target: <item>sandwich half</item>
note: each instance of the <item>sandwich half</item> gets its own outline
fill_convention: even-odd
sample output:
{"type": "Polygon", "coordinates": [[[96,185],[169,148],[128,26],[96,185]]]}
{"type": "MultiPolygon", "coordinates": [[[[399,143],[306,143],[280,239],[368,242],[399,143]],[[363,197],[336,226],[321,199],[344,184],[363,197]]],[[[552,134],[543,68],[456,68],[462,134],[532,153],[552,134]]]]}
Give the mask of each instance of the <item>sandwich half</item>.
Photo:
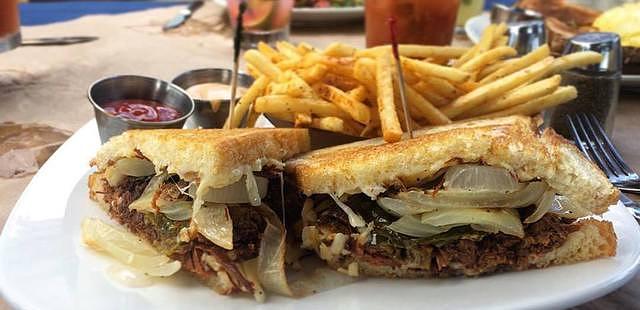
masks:
{"type": "Polygon", "coordinates": [[[306,197],[302,213],[302,246],[313,250],[332,267],[354,276],[419,277],[475,276],[499,272],[523,270],[577,262],[616,255],[616,237],[611,223],[588,216],[601,214],[617,201],[618,192],[597,167],[583,157],[575,147],[550,129],[538,134],[537,120],[526,117],[515,116],[503,118],[460,123],[419,131],[415,138],[388,144],[376,139],[306,153],[287,162],[286,171],[306,197]]]}
{"type": "Polygon", "coordinates": [[[278,285],[286,291],[286,279],[283,274],[284,228],[278,217],[267,205],[273,200],[279,205],[282,198],[280,186],[283,161],[309,149],[308,132],[304,129],[236,129],[230,130],[196,129],[192,130],[133,130],[113,138],[101,148],[90,164],[97,169],[89,178],[90,197],[101,205],[110,216],[137,236],[149,242],[157,251],[181,263],[181,268],[192,273],[220,294],[243,292],[252,294],[263,299],[262,286],[268,289],[278,285]],[[259,274],[266,268],[270,270],[271,275],[259,274]]]}

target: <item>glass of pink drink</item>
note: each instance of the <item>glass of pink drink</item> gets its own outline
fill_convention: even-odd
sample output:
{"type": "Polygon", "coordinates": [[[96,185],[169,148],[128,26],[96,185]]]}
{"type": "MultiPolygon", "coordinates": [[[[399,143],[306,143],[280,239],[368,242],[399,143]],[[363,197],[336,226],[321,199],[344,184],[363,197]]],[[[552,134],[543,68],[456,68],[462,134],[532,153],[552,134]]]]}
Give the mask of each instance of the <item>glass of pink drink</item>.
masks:
{"type": "Polygon", "coordinates": [[[0,0],[0,52],[4,52],[19,46],[21,42],[20,29],[20,24],[18,10],[18,0],[0,0]]]}
{"type": "MultiPolygon", "coordinates": [[[[244,27],[242,47],[244,49],[255,48],[258,42],[263,41],[271,45],[280,40],[288,40],[291,12],[294,4],[294,0],[244,0],[247,5],[247,8],[243,16],[243,29],[244,27]]],[[[236,28],[236,22],[239,10],[239,5],[242,0],[227,0],[228,8],[232,26],[236,28]]]]}

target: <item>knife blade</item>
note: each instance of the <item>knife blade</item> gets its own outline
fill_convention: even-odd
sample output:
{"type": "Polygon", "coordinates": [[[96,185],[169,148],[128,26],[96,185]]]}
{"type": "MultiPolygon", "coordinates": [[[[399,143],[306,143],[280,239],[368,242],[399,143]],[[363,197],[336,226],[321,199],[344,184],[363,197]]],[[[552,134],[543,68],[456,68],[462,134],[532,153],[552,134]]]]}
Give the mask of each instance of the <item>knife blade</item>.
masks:
{"type": "Polygon", "coordinates": [[[57,37],[39,38],[35,38],[23,39],[21,45],[24,46],[43,46],[64,45],[77,44],[81,43],[85,43],[97,40],[99,37],[91,36],[69,36],[67,37],[57,37]]]}
{"type": "Polygon", "coordinates": [[[187,8],[181,9],[176,16],[163,25],[163,31],[168,31],[168,30],[176,28],[180,26],[190,18],[195,11],[199,9],[203,5],[204,1],[195,1],[190,3],[187,8]]]}

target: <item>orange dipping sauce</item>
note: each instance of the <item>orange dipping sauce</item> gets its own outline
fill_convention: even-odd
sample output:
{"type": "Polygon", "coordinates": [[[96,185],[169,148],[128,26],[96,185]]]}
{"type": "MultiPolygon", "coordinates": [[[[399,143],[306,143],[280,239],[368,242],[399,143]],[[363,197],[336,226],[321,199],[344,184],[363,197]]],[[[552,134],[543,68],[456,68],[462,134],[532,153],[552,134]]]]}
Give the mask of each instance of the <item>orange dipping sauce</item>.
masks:
{"type": "Polygon", "coordinates": [[[20,25],[19,21],[18,6],[18,0],[0,0],[0,38],[13,34],[17,33],[20,25]]]}
{"type": "Polygon", "coordinates": [[[460,0],[374,0],[365,2],[365,19],[366,41],[367,48],[391,43],[389,26],[386,21],[393,16],[396,20],[398,44],[450,45],[452,39],[460,0]]]}

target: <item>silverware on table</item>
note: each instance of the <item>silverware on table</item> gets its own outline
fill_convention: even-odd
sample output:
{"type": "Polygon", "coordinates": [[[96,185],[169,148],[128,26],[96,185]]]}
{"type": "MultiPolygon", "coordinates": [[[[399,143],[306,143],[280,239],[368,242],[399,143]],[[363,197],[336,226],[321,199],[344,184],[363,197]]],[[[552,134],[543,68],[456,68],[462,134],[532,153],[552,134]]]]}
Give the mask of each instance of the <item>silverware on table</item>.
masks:
{"type": "Polygon", "coordinates": [[[167,31],[179,27],[189,19],[195,11],[202,7],[204,1],[194,1],[189,4],[186,8],[180,10],[176,16],[163,25],[163,31],[167,31]]]}
{"type": "MultiPolygon", "coordinates": [[[[566,119],[570,128],[572,136],[577,146],[591,161],[596,163],[608,177],[612,184],[622,191],[631,193],[640,194],[640,177],[625,162],[597,120],[593,115],[581,114],[566,115],[566,119]]],[[[619,199],[630,211],[637,220],[640,221],[640,205],[621,192],[619,199]]]]}
{"type": "Polygon", "coordinates": [[[590,114],[580,113],[582,114],[567,115],[567,120],[572,136],[580,150],[587,155],[589,159],[597,164],[607,176],[611,182],[622,191],[631,193],[640,194],[640,176],[627,165],[595,117],[590,114]]]}
{"type": "Polygon", "coordinates": [[[112,137],[120,134],[130,129],[155,129],[174,128],[178,129],[184,126],[186,119],[190,117],[194,109],[194,103],[191,97],[179,87],[171,83],[150,77],[131,75],[121,75],[101,79],[93,83],[88,90],[88,99],[93,106],[101,142],[104,143],[112,137]],[[153,100],[173,108],[181,113],[182,117],[169,121],[147,122],[128,119],[112,115],[104,110],[105,105],[114,101],[127,99],[153,100]]]}
{"type": "Polygon", "coordinates": [[[43,46],[66,45],[77,44],[81,43],[85,43],[97,40],[99,37],[91,36],[69,36],[65,37],[59,37],[37,38],[32,38],[22,39],[21,46],[43,46]]]}

